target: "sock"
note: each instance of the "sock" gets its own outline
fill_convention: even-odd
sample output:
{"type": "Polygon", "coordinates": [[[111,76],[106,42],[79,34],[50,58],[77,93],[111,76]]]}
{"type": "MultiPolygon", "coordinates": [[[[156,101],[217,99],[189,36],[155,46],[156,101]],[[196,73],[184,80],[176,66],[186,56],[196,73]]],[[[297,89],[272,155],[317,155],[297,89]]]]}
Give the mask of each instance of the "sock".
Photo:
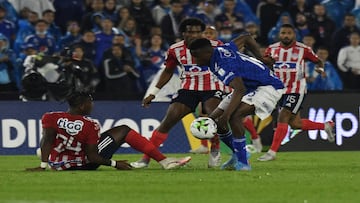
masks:
{"type": "Polygon", "coordinates": [[[219,134],[219,136],[222,142],[224,143],[234,152],[233,144],[233,140],[232,131],[230,131],[224,134],[219,134]]]}
{"type": "Polygon", "coordinates": [[[220,148],[220,142],[219,135],[216,134],[213,138],[210,139],[211,143],[211,150],[219,150],[220,148]]]}
{"type": "Polygon", "coordinates": [[[314,122],[310,120],[306,119],[302,119],[302,128],[300,129],[305,130],[323,130],[325,125],[323,124],[325,123],[314,122]]]}
{"type": "Polygon", "coordinates": [[[148,155],[150,157],[159,162],[160,161],[166,158],[151,142],[144,137],[140,135],[140,134],[133,130],[130,130],[125,139],[126,143],[127,143],[133,148],[148,155]]]}
{"type": "Polygon", "coordinates": [[[208,147],[208,140],[204,139],[205,140],[201,140],[201,145],[205,147],[208,147]]]}
{"type": "MultiPolygon", "coordinates": [[[[150,141],[156,148],[160,148],[158,147],[167,139],[168,133],[162,133],[158,131],[155,129],[152,134],[152,138],[151,136],[150,141]]],[[[149,161],[150,159],[150,157],[146,154],[144,154],[142,158],[144,160],[149,161]]]]}
{"type": "Polygon", "coordinates": [[[244,164],[248,165],[247,154],[245,147],[246,145],[246,139],[243,135],[242,138],[234,138],[233,143],[233,147],[238,160],[240,162],[244,164]]]}
{"type": "Polygon", "coordinates": [[[287,133],[288,128],[288,124],[286,123],[278,123],[274,135],[271,147],[270,148],[272,151],[277,152],[280,146],[282,141],[285,137],[287,133]]]}
{"type": "Polygon", "coordinates": [[[258,135],[253,123],[251,119],[247,117],[243,120],[243,123],[244,127],[248,130],[251,135],[251,139],[253,140],[258,138],[258,135]]]}

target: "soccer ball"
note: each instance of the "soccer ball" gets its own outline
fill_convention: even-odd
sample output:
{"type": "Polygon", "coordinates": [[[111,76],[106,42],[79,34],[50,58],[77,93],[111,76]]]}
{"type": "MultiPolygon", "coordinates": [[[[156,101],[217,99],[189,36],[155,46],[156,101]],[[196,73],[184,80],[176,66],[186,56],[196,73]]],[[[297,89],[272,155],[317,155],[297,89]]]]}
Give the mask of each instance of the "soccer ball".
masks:
{"type": "Polygon", "coordinates": [[[209,139],[214,137],[217,131],[217,125],[215,122],[215,121],[208,117],[198,117],[192,122],[190,126],[190,130],[194,137],[195,137],[199,139],[209,139]]]}

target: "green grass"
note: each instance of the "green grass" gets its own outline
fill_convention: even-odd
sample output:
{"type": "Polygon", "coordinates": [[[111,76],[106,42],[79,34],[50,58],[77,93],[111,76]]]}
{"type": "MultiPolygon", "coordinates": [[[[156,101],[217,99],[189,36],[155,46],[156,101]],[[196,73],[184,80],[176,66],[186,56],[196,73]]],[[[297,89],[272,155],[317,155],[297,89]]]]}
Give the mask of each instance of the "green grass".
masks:
{"type": "MultiPolygon", "coordinates": [[[[330,203],[334,202],[345,203],[360,203],[360,159],[359,152],[297,152],[285,153],[278,153],[278,160],[270,162],[259,162],[255,159],[261,155],[256,153],[251,158],[253,170],[249,172],[223,171],[216,169],[210,169],[206,168],[207,160],[207,155],[192,155],[193,159],[188,165],[177,170],[168,171],[162,170],[156,162],[152,162],[149,168],[129,171],[118,171],[109,167],[102,167],[95,171],[78,171],[56,172],[48,170],[44,172],[25,172],[24,168],[37,166],[39,162],[36,156],[0,156],[0,202],[18,203],[23,202],[38,202],[42,203],[49,202],[59,203],[82,202],[96,203],[100,202],[149,203],[234,203],[260,202],[271,203],[281,203],[285,202],[294,203],[330,203]]],[[[134,161],[140,157],[139,153],[134,155],[116,155],[115,158],[134,161]]],[[[223,160],[227,159],[228,155],[224,154],[223,160]]],[[[174,156],[184,156],[184,154],[179,154],[174,156]]]]}

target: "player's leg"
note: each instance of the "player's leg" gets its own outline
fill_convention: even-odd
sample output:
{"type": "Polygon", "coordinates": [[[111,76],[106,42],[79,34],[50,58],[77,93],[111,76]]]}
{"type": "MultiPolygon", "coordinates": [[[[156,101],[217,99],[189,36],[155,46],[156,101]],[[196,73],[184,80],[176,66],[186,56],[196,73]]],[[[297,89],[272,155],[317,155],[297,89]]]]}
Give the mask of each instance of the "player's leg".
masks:
{"type": "MultiPolygon", "coordinates": [[[[208,167],[216,167],[220,166],[221,162],[220,143],[219,135],[217,134],[212,138],[210,140],[211,146],[210,150],[208,163],[208,167]]],[[[209,114],[209,113],[214,111],[217,107],[221,101],[223,93],[224,92],[218,91],[216,91],[210,94],[213,94],[209,96],[212,96],[205,100],[204,105],[205,112],[209,114]]]]}
{"type": "Polygon", "coordinates": [[[250,133],[251,137],[252,143],[256,150],[256,152],[261,152],[262,150],[262,145],[260,137],[257,132],[254,125],[252,120],[250,116],[246,116],[243,120],[243,124],[246,130],[250,133]]]}
{"type": "Polygon", "coordinates": [[[185,164],[190,161],[191,157],[186,157],[178,159],[174,158],[168,158],[161,153],[154,145],[145,138],[135,131],[129,127],[125,125],[121,125],[113,128],[103,133],[102,133],[98,146],[99,154],[105,158],[111,158],[112,156],[118,149],[122,144],[126,142],[133,148],[148,155],[155,160],[165,169],[171,169],[185,164]]]}
{"type": "Polygon", "coordinates": [[[256,108],[252,105],[247,104],[242,102],[240,105],[231,116],[230,120],[229,121],[230,126],[233,133],[233,148],[237,159],[237,163],[235,165],[235,169],[238,170],[249,170],[251,169],[249,165],[248,160],[247,154],[245,146],[246,146],[245,129],[242,123],[243,118],[248,115],[254,113],[255,109],[256,108]]]}
{"type": "Polygon", "coordinates": [[[308,119],[301,119],[300,114],[299,112],[295,118],[296,119],[291,120],[289,123],[292,129],[300,129],[305,131],[308,130],[325,130],[328,136],[328,141],[330,142],[334,142],[335,138],[335,134],[333,131],[335,124],[333,121],[328,121],[324,123],[319,122],[315,122],[308,119]]]}
{"type": "MultiPolygon", "coordinates": [[[[150,139],[154,146],[158,148],[168,137],[168,133],[174,125],[178,122],[185,116],[190,113],[195,111],[196,105],[200,102],[195,95],[194,91],[179,90],[177,97],[173,99],[171,104],[170,104],[168,109],[164,118],[161,122],[158,128],[154,130],[150,139]]],[[[151,158],[147,155],[145,153],[142,158],[136,162],[132,162],[131,165],[136,168],[142,168],[147,166],[151,158]]]]}

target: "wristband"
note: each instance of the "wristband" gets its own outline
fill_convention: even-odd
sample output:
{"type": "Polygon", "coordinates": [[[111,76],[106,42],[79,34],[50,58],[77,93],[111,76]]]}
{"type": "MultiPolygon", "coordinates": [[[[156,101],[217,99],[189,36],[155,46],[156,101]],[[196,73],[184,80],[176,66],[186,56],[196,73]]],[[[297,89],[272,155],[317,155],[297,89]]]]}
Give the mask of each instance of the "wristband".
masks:
{"type": "Polygon", "coordinates": [[[160,88],[154,87],[153,87],[149,90],[149,94],[156,96],[156,95],[160,90],[160,88]]]}
{"type": "Polygon", "coordinates": [[[41,168],[45,169],[48,165],[48,163],[46,162],[41,162],[40,165],[41,168]]]}
{"type": "Polygon", "coordinates": [[[116,161],[112,160],[111,161],[110,159],[111,163],[111,167],[112,167],[116,168],[116,164],[117,166],[116,161]]]}

